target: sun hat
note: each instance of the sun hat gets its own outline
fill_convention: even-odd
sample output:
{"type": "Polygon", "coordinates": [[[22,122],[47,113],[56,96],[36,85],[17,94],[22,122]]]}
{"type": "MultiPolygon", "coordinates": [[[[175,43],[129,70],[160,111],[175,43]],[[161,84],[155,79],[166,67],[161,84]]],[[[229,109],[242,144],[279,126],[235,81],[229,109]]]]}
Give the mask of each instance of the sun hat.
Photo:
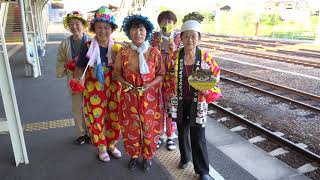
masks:
{"type": "Polygon", "coordinates": [[[67,14],[65,18],[63,20],[63,24],[66,29],[69,29],[69,20],[72,19],[77,19],[81,21],[85,29],[86,28],[89,26],[88,22],[84,19],[80,11],[74,11],[72,12],[67,14]]]}

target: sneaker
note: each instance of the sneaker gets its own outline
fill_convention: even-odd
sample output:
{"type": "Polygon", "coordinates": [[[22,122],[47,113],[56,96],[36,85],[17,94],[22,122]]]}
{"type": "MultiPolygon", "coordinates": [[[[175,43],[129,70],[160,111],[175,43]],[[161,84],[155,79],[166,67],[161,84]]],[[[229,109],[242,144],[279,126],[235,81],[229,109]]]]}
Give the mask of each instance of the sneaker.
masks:
{"type": "Polygon", "coordinates": [[[157,143],[157,149],[159,149],[160,148],[162,144],[164,144],[165,141],[164,138],[159,138],[159,141],[157,143]]]}
{"type": "Polygon", "coordinates": [[[144,172],[148,172],[151,168],[152,162],[151,160],[145,160],[144,158],[143,162],[143,166],[144,172]]]}
{"type": "Polygon", "coordinates": [[[74,144],[79,145],[81,145],[85,143],[86,141],[86,136],[85,138],[86,135],[78,137],[75,141],[74,139],[74,144]]]}
{"type": "Polygon", "coordinates": [[[159,140],[157,143],[157,144],[156,148],[159,149],[161,145],[161,141],[159,140]]]}
{"type": "Polygon", "coordinates": [[[91,138],[87,135],[83,135],[85,136],[85,142],[89,144],[92,144],[91,138]]]}
{"type": "Polygon", "coordinates": [[[130,170],[135,170],[137,166],[137,160],[139,159],[135,158],[131,158],[128,164],[129,171],[130,170]]]}
{"type": "Polygon", "coordinates": [[[176,145],[174,140],[172,139],[168,139],[166,144],[166,148],[168,151],[172,151],[176,149],[176,145]]]}
{"type": "Polygon", "coordinates": [[[200,176],[199,180],[215,180],[208,174],[200,174],[200,176]]]}
{"type": "Polygon", "coordinates": [[[186,169],[188,165],[189,162],[184,163],[180,161],[179,165],[178,166],[179,169],[186,169]]]}

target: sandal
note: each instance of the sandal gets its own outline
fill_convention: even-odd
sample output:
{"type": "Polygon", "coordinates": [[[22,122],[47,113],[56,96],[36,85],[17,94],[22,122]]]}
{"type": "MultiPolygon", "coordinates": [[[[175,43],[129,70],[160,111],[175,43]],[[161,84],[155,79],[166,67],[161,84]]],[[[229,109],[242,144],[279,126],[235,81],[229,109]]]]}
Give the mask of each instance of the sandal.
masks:
{"type": "Polygon", "coordinates": [[[176,149],[176,145],[174,141],[175,140],[169,139],[168,139],[166,144],[166,148],[168,151],[172,151],[176,149]]]}
{"type": "Polygon", "coordinates": [[[100,160],[104,162],[109,162],[110,160],[109,154],[106,152],[100,152],[99,155],[98,154],[100,160]]]}
{"type": "Polygon", "coordinates": [[[114,157],[117,158],[121,158],[122,156],[120,149],[119,151],[116,147],[114,148],[110,150],[109,150],[114,157]]]}

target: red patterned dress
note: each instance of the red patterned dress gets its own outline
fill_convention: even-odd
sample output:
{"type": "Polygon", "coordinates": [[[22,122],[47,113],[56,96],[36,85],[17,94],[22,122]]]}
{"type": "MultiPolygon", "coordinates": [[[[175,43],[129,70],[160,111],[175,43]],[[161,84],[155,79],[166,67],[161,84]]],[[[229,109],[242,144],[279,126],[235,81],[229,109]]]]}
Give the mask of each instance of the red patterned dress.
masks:
{"type": "MultiPolygon", "coordinates": [[[[159,134],[162,130],[162,121],[163,116],[159,99],[161,87],[160,83],[143,92],[145,93],[141,96],[135,93],[131,90],[127,92],[122,91],[120,103],[121,107],[121,112],[120,116],[125,149],[131,158],[138,158],[142,152],[143,159],[152,159],[154,153],[156,150],[156,144],[159,138],[159,134]]],[[[150,48],[144,55],[149,68],[150,73],[144,75],[140,74],[138,66],[138,56],[136,51],[132,50],[130,46],[121,50],[117,60],[121,61],[121,67],[116,67],[114,71],[119,71],[118,74],[121,74],[124,79],[135,87],[141,87],[153,81],[158,76],[164,76],[165,72],[164,65],[162,61],[160,52],[155,48],[150,48]]]]}
{"type": "MultiPolygon", "coordinates": [[[[112,63],[107,58],[107,50],[104,48],[100,48],[100,56],[103,63],[104,85],[97,79],[95,72],[95,68],[89,66],[87,71],[85,75],[85,89],[83,93],[84,97],[84,106],[85,122],[92,140],[93,144],[95,145],[99,152],[106,152],[106,151],[114,148],[119,139],[120,135],[120,125],[118,116],[120,108],[119,107],[120,93],[121,85],[116,81],[112,80],[112,63]]],[[[81,67],[85,67],[88,59],[85,55],[88,51],[86,47],[81,53],[80,57],[80,61],[77,65],[81,67]]],[[[114,59],[116,53],[112,51],[112,59],[114,59]]],[[[89,47],[89,44],[86,46],[89,47]]]]}
{"type": "Polygon", "coordinates": [[[180,33],[174,31],[173,33],[172,31],[172,37],[167,41],[173,41],[175,45],[173,49],[170,46],[168,42],[167,43],[164,48],[162,42],[163,44],[162,36],[160,32],[154,32],[151,37],[150,44],[154,47],[156,47],[160,52],[161,50],[162,59],[165,64],[166,74],[165,74],[162,86],[162,96],[159,98],[164,101],[163,102],[164,115],[165,115],[163,122],[165,126],[165,132],[167,136],[168,137],[172,137],[174,134],[175,130],[173,126],[172,119],[169,113],[169,107],[168,103],[170,103],[170,98],[174,93],[174,87],[170,87],[171,81],[171,75],[169,74],[175,73],[169,71],[171,67],[170,67],[172,59],[176,60],[173,57],[173,55],[176,54],[176,51],[183,46],[180,37],[180,33]]]}

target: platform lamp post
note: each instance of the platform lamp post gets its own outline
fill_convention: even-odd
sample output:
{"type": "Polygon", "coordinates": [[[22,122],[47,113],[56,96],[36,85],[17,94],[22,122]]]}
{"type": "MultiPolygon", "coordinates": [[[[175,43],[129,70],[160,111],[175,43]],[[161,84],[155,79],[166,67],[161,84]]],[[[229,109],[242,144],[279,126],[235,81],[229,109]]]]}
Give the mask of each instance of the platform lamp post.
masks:
{"type": "Polygon", "coordinates": [[[258,4],[256,5],[255,14],[255,29],[254,38],[256,39],[259,35],[259,29],[261,16],[263,8],[264,1],[257,1],[258,4]]]}
{"type": "Polygon", "coordinates": [[[219,34],[220,30],[220,20],[221,16],[220,7],[217,7],[215,11],[215,33],[218,34],[219,34]]]}
{"type": "Polygon", "coordinates": [[[255,26],[255,31],[254,38],[256,39],[258,37],[259,33],[259,25],[260,21],[261,11],[257,9],[256,11],[255,26]]]}
{"type": "Polygon", "coordinates": [[[318,19],[316,33],[316,37],[315,42],[316,44],[320,44],[320,6],[318,9],[318,19]]]}

